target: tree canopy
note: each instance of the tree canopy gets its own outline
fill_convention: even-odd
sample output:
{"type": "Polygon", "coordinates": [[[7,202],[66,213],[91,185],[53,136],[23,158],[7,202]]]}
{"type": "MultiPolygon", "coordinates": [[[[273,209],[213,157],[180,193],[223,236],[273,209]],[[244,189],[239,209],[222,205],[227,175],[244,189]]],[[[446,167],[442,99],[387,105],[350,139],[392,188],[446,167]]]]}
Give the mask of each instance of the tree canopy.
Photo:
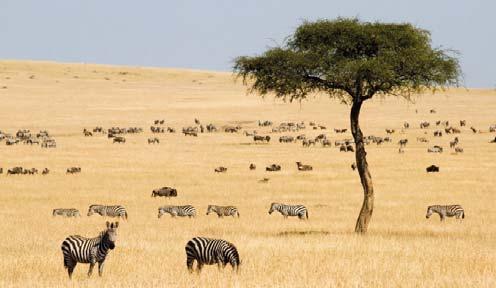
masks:
{"type": "Polygon", "coordinates": [[[311,92],[325,92],[332,96],[341,97],[345,100],[358,97],[356,100],[367,100],[377,94],[387,94],[408,97],[414,92],[420,92],[424,89],[457,85],[460,73],[458,61],[449,51],[431,47],[430,33],[409,24],[372,23],[351,19],[340,18],[335,20],[321,20],[314,22],[304,22],[282,46],[270,49],[261,55],[252,57],[246,56],[239,57],[235,60],[234,71],[243,78],[243,82],[252,81],[251,91],[264,95],[273,92],[277,96],[291,101],[304,99],[311,92]]]}

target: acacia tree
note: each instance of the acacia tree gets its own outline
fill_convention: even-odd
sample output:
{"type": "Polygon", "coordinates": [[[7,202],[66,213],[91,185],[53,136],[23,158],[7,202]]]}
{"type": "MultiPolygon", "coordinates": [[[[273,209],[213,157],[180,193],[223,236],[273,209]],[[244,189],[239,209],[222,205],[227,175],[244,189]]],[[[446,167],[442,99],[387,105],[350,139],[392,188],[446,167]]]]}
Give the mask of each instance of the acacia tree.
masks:
{"type": "Polygon", "coordinates": [[[256,92],[263,96],[272,93],[276,97],[291,101],[306,99],[308,95],[320,92],[326,93],[332,98],[337,98],[351,106],[350,117],[351,132],[356,146],[356,163],[364,193],[364,200],[356,223],[355,232],[366,233],[373,212],[374,194],[372,179],[368,167],[362,132],[359,123],[359,115],[363,102],[377,95],[392,95],[410,99],[411,95],[429,90],[457,85],[460,75],[459,61],[446,50],[431,47],[430,32],[415,27],[410,24],[378,23],[362,22],[357,19],[339,18],[335,20],[321,20],[314,22],[304,22],[286,42],[282,47],[271,48],[259,56],[244,56],[236,58],[233,69],[237,76],[242,78],[244,84],[250,86],[249,92],[256,92]]]}

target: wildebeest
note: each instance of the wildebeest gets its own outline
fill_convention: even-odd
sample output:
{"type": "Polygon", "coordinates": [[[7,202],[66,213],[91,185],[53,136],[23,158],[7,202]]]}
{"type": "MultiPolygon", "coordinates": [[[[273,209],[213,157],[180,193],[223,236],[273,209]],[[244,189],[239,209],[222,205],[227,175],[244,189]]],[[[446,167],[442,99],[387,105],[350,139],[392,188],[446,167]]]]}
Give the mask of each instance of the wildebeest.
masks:
{"type": "Polygon", "coordinates": [[[267,136],[254,135],[253,138],[256,143],[257,141],[264,142],[268,142],[266,143],[270,142],[270,136],[266,135],[267,136]]]}
{"type": "Polygon", "coordinates": [[[399,140],[398,145],[399,143],[400,147],[405,147],[408,142],[408,139],[403,139],[399,140]]]}
{"type": "Polygon", "coordinates": [[[461,127],[466,126],[466,120],[460,120],[460,125],[461,127]]]}
{"type": "Polygon", "coordinates": [[[441,153],[443,152],[443,148],[439,146],[435,145],[435,146],[428,148],[428,152],[431,153],[441,153]]]}
{"type": "Polygon", "coordinates": [[[48,168],[44,168],[42,172],[42,175],[46,175],[49,174],[50,170],[48,168]]]}
{"type": "Polygon", "coordinates": [[[187,127],[182,129],[182,133],[186,136],[192,136],[197,137],[198,129],[198,127],[187,127]]]}
{"type": "Polygon", "coordinates": [[[442,137],[443,133],[442,135],[442,131],[438,130],[436,131],[434,131],[434,137],[442,137]]]}
{"type": "Polygon", "coordinates": [[[427,143],[430,141],[424,137],[417,137],[417,142],[426,143],[427,143]]]}
{"type": "Polygon", "coordinates": [[[422,129],[427,128],[431,125],[429,124],[431,123],[424,121],[420,123],[420,128],[422,129]]]}
{"type": "Polygon", "coordinates": [[[294,142],[294,137],[292,136],[282,136],[279,138],[279,142],[281,143],[285,142],[283,143],[289,143],[294,142]]]}
{"type": "Polygon", "coordinates": [[[325,140],[322,140],[322,146],[325,147],[330,147],[331,145],[331,141],[327,139],[323,139],[325,140]]]}
{"type": "Polygon", "coordinates": [[[463,153],[464,151],[462,147],[456,147],[455,150],[456,153],[463,153]]]}
{"type": "Polygon", "coordinates": [[[156,144],[154,143],[159,144],[160,142],[160,140],[158,138],[154,137],[155,138],[148,138],[148,144],[156,144]]]}
{"type": "Polygon", "coordinates": [[[335,133],[346,133],[347,131],[347,129],[338,129],[334,128],[335,133]]]}
{"type": "Polygon", "coordinates": [[[256,165],[252,163],[251,163],[249,167],[250,170],[255,170],[256,169],[256,165]]]}
{"type": "Polygon", "coordinates": [[[71,168],[67,168],[66,173],[67,174],[72,174],[79,173],[81,172],[81,168],[79,167],[69,167],[71,168]]]}
{"type": "Polygon", "coordinates": [[[281,170],[281,166],[277,164],[271,164],[271,165],[266,167],[266,171],[272,172],[279,171],[281,170]]]}
{"type": "Polygon", "coordinates": [[[259,120],[258,122],[258,126],[262,127],[271,126],[273,123],[272,122],[268,120],[262,121],[259,120]]]}
{"type": "Polygon", "coordinates": [[[126,139],[125,138],[121,136],[118,136],[113,138],[113,143],[125,143],[126,141],[126,139]]]}
{"type": "Polygon", "coordinates": [[[316,144],[315,140],[311,139],[306,139],[302,141],[303,148],[304,147],[309,147],[310,145],[314,145],[315,147],[315,142],[316,144]]]}
{"type": "Polygon", "coordinates": [[[403,122],[405,123],[403,125],[404,129],[408,129],[410,126],[411,125],[407,122],[403,122]]]}
{"type": "Polygon", "coordinates": [[[83,131],[84,136],[88,137],[89,136],[93,136],[92,132],[88,131],[85,127],[83,131]]]}
{"type": "Polygon", "coordinates": [[[300,171],[312,171],[313,169],[314,168],[310,165],[305,165],[300,162],[296,162],[297,168],[300,171]]]}
{"type": "Polygon", "coordinates": [[[473,133],[477,133],[478,131],[476,128],[472,127],[469,128],[471,129],[473,133]]]}
{"type": "Polygon", "coordinates": [[[151,197],[177,197],[177,189],[170,187],[169,187],[165,186],[167,187],[163,187],[156,189],[155,188],[152,192],[151,197]]]}
{"type": "Polygon", "coordinates": [[[455,148],[459,142],[459,141],[458,137],[455,137],[453,141],[450,141],[450,148],[455,148]]]}
{"type": "Polygon", "coordinates": [[[357,167],[356,164],[357,163],[352,163],[351,166],[352,170],[355,171],[357,167]]]}
{"type": "Polygon", "coordinates": [[[237,127],[232,126],[228,126],[224,128],[224,131],[227,133],[237,133],[241,128],[242,127],[236,126],[237,127]]]}
{"type": "Polygon", "coordinates": [[[439,172],[439,166],[433,165],[432,165],[428,167],[427,166],[426,171],[427,173],[438,172],[439,172]]]}
{"type": "Polygon", "coordinates": [[[387,134],[391,134],[395,133],[395,129],[385,129],[385,130],[387,134]]]}
{"type": "Polygon", "coordinates": [[[214,172],[218,173],[222,173],[227,172],[227,168],[222,166],[220,166],[216,168],[215,167],[214,172]]]}

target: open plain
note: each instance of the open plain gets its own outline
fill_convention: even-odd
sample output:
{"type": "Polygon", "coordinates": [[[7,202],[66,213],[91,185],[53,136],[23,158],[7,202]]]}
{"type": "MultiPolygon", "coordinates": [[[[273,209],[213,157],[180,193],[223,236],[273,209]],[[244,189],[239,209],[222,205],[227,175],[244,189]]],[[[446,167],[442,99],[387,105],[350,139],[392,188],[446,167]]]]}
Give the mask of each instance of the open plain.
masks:
{"type": "Polygon", "coordinates": [[[353,230],[362,201],[362,190],[357,172],[350,169],[355,153],[340,152],[333,141],[351,137],[350,133],[336,134],[332,128],[349,128],[349,107],[321,94],[301,103],[288,103],[246,94],[246,88],[229,73],[187,70],[0,60],[0,131],[13,134],[20,129],[47,130],[57,142],[57,148],[42,148],[38,145],[7,145],[0,141],[0,166],[5,171],[0,176],[0,287],[312,287],[496,287],[496,189],[496,143],[489,143],[496,135],[489,132],[489,126],[496,123],[496,91],[461,88],[416,96],[414,103],[393,97],[378,98],[365,104],[360,117],[363,134],[392,137],[392,143],[366,146],[376,194],[374,214],[367,235],[356,235],[353,230]],[[130,219],[120,221],[118,242],[107,259],[102,279],[95,273],[89,280],[86,274],[89,265],[78,264],[72,282],[64,269],[60,246],[65,237],[76,234],[93,237],[105,228],[106,219],[98,215],[86,216],[89,204],[120,204],[127,208],[130,219]],[[236,244],[243,261],[238,274],[207,265],[200,275],[187,273],[184,245],[194,236],[221,238],[236,244]],[[125,135],[126,144],[115,144],[102,133],[86,138],[81,131],[98,127],[143,127],[143,133],[125,135]],[[461,222],[451,217],[442,224],[437,216],[425,219],[426,207],[433,204],[461,204],[467,215],[461,222]],[[267,213],[271,202],[306,205],[310,219],[303,221],[267,213]],[[157,207],[167,204],[177,205],[190,204],[197,208],[198,216],[193,219],[157,217],[157,207]],[[332,143],[332,147],[303,147],[300,143],[279,143],[279,137],[285,135],[314,137],[323,132],[332,143]],[[306,129],[295,132],[271,133],[272,127],[258,127],[258,120],[271,120],[275,126],[282,122],[305,122],[306,129]],[[205,215],[208,204],[235,205],[240,209],[240,219],[205,215]],[[191,137],[181,134],[182,127],[195,125],[195,117],[203,124],[213,123],[220,131],[191,137]],[[6,170],[14,166],[50,168],[49,175],[6,175],[6,170]],[[437,120],[446,120],[461,130],[461,134],[433,137],[437,120]],[[82,218],[52,217],[52,208],[79,208],[82,218]],[[150,127],[155,119],[165,119],[165,126],[176,128],[176,133],[151,134],[150,127]],[[179,194],[174,198],[150,197],[152,190],[163,186],[175,187],[179,194]],[[257,144],[242,131],[254,131],[271,136],[270,143],[257,144]],[[464,153],[454,153],[448,144],[457,135],[464,153]],[[313,165],[313,171],[297,171],[295,161],[313,165]],[[282,172],[265,172],[265,166],[280,163],[282,172]],[[238,133],[224,133],[222,126],[242,126],[238,133]],[[425,168],[433,163],[440,166],[440,173],[426,173],[425,168]],[[426,153],[433,144],[443,146],[444,153],[426,153]],[[409,139],[403,153],[398,153],[398,140],[409,139]],[[81,173],[66,175],[66,168],[81,167],[81,173]],[[313,130],[308,121],[327,126],[325,130],[313,130]],[[228,167],[227,173],[213,173],[217,166],[228,167]],[[159,137],[160,144],[147,144],[149,137],[159,137]],[[420,121],[430,121],[431,127],[419,129],[420,121]],[[417,142],[416,137],[426,137],[430,143],[417,142]],[[467,126],[459,127],[459,120],[467,120],[467,126]],[[404,121],[410,122],[410,128],[402,130],[404,121]],[[250,163],[256,164],[257,170],[248,170],[250,163]],[[397,130],[388,136],[385,128],[397,130]],[[261,178],[269,178],[268,183],[259,183],[261,178]],[[470,126],[481,132],[473,133],[470,126]]]}

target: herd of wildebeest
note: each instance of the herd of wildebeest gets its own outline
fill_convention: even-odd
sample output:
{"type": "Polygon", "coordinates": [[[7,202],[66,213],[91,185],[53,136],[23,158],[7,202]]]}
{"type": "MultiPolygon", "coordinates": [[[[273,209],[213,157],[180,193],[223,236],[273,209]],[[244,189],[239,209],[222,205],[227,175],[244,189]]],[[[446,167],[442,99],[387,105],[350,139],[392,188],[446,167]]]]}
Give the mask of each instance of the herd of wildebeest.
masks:
{"type": "MultiPolygon", "coordinates": [[[[182,128],[183,135],[197,137],[201,133],[242,133],[254,142],[266,145],[276,138],[280,145],[299,143],[306,148],[318,145],[324,148],[335,147],[342,152],[354,152],[354,141],[350,138],[340,137],[332,142],[328,135],[326,126],[312,122],[284,122],[277,125],[268,120],[258,121],[258,130],[247,130],[239,125],[226,125],[219,128],[211,123],[204,125],[199,119],[194,119],[194,125],[182,128]],[[303,131],[315,130],[312,137],[303,131]]],[[[107,221],[107,227],[98,237],[88,238],[80,236],[68,236],[61,246],[64,257],[64,266],[71,277],[77,263],[90,263],[88,275],[91,275],[94,265],[98,263],[100,276],[103,271],[103,264],[109,251],[114,248],[119,222],[111,223],[107,221]]],[[[230,263],[236,271],[241,261],[236,247],[231,243],[221,239],[195,237],[185,245],[188,271],[193,271],[193,261],[197,262],[198,273],[204,264],[216,264],[223,267],[230,263]]],[[[453,135],[448,147],[456,154],[465,152],[460,143],[461,134],[467,131],[471,133],[486,133],[473,127],[469,130],[465,128],[467,124],[465,120],[458,120],[455,124],[440,120],[433,123],[422,121],[418,127],[424,131],[422,137],[415,137],[418,143],[429,143],[429,136],[438,137],[445,135],[453,135]],[[434,126],[434,131],[428,130],[434,126]]],[[[10,146],[22,143],[28,145],[40,145],[44,148],[56,148],[55,140],[46,130],[35,134],[26,129],[17,131],[14,135],[0,131],[0,144],[3,140],[6,145],[10,146]]],[[[113,143],[126,144],[126,135],[144,133],[144,129],[139,127],[122,128],[118,127],[107,128],[97,127],[91,129],[83,128],[83,136],[90,137],[104,134],[113,143]]],[[[118,217],[128,220],[128,211],[121,205],[109,205],[91,204],[88,209],[88,216],[95,214],[110,217],[118,217]]],[[[276,210],[285,217],[295,216],[301,219],[308,219],[308,209],[302,205],[292,205],[274,202],[270,204],[269,215],[276,210]]],[[[442,222],[447,217],[465,218],[465,212],[460,205],[432,205],[427,208],[426,219],[434,213],[438,213],[442,222]]],[[[385,129],[386,136],[367,135],[364,139],[366,145],[393,143],[393,134],[404,135],[412,126],[405,121],[400,129],[385,129]]],[[[196,208],[191,205],[174,206],[166,205],[158,207],[158,218],[165,214],[169,214],[173,217],[197,217],[196,208]]],[[[147,139],[147,144],[160,144],[159,133],[176,133],[176,129],[165,125],[165,120],[154,120],[149,130],[154,136],[147,139]]],[[[215,213],[220,218],[225,216],[240,217],[237,206],[208,205],[206,214],[215,213]]],[[[178,197],[178,190],[172,187],[161,187],[152,191],[151,197],[178,197]]],[[[57,208],[52,211],[52,216],[81,217],[80,211],[75,208],[57,208]]],[[[38,170],[34,168],[13,167],[7,170],[7,175],[26,174],[37,174],[38,170]]],[[[401,137],[397,141],[398,153],[404,153],[410,139],[401,137]]],[[[314,168],[297,160],[296,167],[298,171],[310,173],[314,168]]],[[[274,163],[265,167],[265,171],[270,172],[282,171],[281,165],[274,163]]],[[[427,147],[427,153],[443,153],[443,147],[438,145],[427,147]]],[[[349,130],[345,128],[333,128],[335,136],[342,136],[349,130]]],[[[66,169],[67,174],[81,173],[81,167],[70,167],[66,169]]],[[[433,164],[425,169],[428,173],[441,171],[438,165],[433,164]]],[[[213,168],[215,173],[227,173],[228,167],[221,166],[213,168]]],[[[496,132],[496,123],[489,126],[488,133],[496,132]]],[[[249,163],[248,170],[257,170],[256,163],[249,163]]],[[[40,174],[47,175],[51,171],[45,167],[40,174]]],[[[258,181],[262,183],[268,182],[270,178],[266,177],[258,181]]],[[[351,163],[351,169],[356,170],[356,163],[351,163]]],[[[488,140],[492,143],[496,143],[496,138],[488,140]]],[[[431,115],[436,113],[435,109],[430,111],[431,115]]],[[[0,168],[1,175],[4,168],[0,168]]]]}

